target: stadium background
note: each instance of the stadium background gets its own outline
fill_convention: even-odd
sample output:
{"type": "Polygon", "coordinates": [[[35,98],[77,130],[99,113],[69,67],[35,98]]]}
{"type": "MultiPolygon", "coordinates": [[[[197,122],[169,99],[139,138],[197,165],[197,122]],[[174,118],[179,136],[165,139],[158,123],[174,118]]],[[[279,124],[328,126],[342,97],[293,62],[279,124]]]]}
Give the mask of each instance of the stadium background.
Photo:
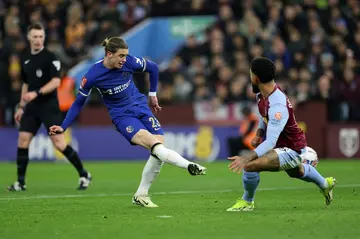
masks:
{"type": "MultiPolygon", "coordinates": [[[[62,63],[62,83],[59,89],[59,98],[62,110],[66,112],[74,99],[82,76],[91,64],[103,57],[103,50],[98,46],[105,37],[120,35],[126,39],[130,47],[130,54],[146,57],[158,63],[161,69],[158,96],[163,109],[157,116],[165,129],[167,145],[190,159],[209,161],[224,159],[228,156],[227,138],[238,134],[238,129],[243,119],[241,109],[245,106],[255,107],[254,97],[249,80],[249,62],[254,56],[266,56],[274,60],[277,68],[277,82],[288,95],[296,111],[296,116],[308,139],[309,145],[315,149],[321,158],[360,158],[359,142],[360,120],[360,6],[357,0],[314,0],[294,1],[258,0],[251,1],[211,0],[156,0],[100,1],[32,0],[26,1],[0,0],[0,160],[15,160],[17,132],[13,119],[14,110],[19,99],[21,86],[19,57],[26,45],[26,27],[30,22],[41,21],[46,27],[46,46],[58,56],[62,63]]],[[[147,159],[147,151],[137,147],[131,147],[114,129],[98,94],[94,91],[72,129],[66,132],[67,138],[79,152],[84,160],[96,160],[147,159]]],[[[62,160],[61,155],[54,150],[44,130],[33,139],[30,150],[30,157],[35,160],[62,160]]],[[[146,93],[148,86],[147,75],[137,74],[134,79],[141,91],[146,93]]]]}

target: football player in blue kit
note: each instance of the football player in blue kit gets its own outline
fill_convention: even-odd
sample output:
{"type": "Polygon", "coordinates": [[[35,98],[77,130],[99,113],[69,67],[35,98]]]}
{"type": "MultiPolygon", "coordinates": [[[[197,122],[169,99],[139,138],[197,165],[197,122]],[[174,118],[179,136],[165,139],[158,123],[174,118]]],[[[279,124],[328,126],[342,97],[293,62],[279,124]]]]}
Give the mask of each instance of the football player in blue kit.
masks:
{"type": "Polygon", "coordinates": [[[125,41],[119,37],[112,37],[109,39],[105,39],[102,45],[105,50],[105,55],[103,59],[95,63],[84,76],[76,99],[67,114],[61,126],[55,125],[50,128],[50,135],[64,132],[71,124],[80,111],[92,89],[95,88],[102,94],[103,101],[107,108],[113,123],[118,131],[133,145],[140,145],[150,150],[150,156],[142,172],[142,178],[138,189],[133,198],[133,204],[140,205],[146,207],[159,207],[153,203],[148,195],[149,188],[159,173],[164,162],[186,169],[192,175],[204,175],[206,172],[206,168],[198,164],[189,161],[176,152],[164,146],[164,134],[160,124],[152,112],[156,112],[161,110],[156,96],[158,77],[158,68],[157,64],[151,61],[129,55],[129,50],[125,41]],[[150,80],[149,103],[147,97],[139,92],[133,81],[133,72],[149,72],[150,76],[150,80]]]}

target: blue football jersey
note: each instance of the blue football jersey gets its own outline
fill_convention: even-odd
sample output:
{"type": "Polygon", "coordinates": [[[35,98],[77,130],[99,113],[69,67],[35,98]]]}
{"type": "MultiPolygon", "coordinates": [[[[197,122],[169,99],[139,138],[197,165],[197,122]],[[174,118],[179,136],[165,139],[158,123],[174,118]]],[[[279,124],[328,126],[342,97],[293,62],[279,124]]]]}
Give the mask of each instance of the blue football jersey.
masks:
{"type": "Polygon", "coordinates": [[[103,64],[103,60],[96,62],[89,70],[82,80],[79,91],[83,96],[88,96],[93,88],[96,88],[102,96],[104,103],[108,109],[109,113],[113,118],[117,116],[133,105],[147,103],[147,98],[144,94],[140,93],[133,80],[133,72],[145,72],[147,62],[144,58],[140,58],[129,55],[126,58],[126,62],[121,69],[108,69],[103,64]]]}

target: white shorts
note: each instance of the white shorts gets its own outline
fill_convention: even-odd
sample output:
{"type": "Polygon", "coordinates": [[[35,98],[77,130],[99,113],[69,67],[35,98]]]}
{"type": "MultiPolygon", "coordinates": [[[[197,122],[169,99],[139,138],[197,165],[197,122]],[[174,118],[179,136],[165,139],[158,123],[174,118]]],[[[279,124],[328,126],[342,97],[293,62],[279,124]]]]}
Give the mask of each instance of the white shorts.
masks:
{"type": "MultiPolygon", "coordinates": [[[[277,154],[278,154],[280,165],[280,170],[286,170],[298,167],[301,164],[302,160],[301,156],[295,151],[289,148],[285,147],[283,148],[276,148],[274,149],[277,154]]],[[[306,150],[305,149],[305,148],[301,150],[301,153],[306,150]]]]}

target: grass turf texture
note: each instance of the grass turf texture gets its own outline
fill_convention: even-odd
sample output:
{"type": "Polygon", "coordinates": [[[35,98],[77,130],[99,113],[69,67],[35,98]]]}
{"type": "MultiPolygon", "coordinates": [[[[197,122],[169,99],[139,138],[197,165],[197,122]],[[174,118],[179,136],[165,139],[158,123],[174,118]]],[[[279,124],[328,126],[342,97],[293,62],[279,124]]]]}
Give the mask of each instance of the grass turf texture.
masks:
{"type": "MultiPolygon", "coordinates": [[[[335,190],[335,199],[329,207],[324,206],[324,200],[315,185],[288,178],[285,173],[262,173],[260,185],[256,197],[256,209],[252,212],[226,212],[227,208],[233,205],[237,197],[242,195],[241,175],[230,173],[227,168],[228,162],[220,162],[207,165],[209,175],[192,177],[185,171],[169,165],[165,166],[152,188],[152,199],[161,207],[156,209],[142,208],[131,204],[132,195],[137,188],[144,162],[106,162],[86,163],[87,168],[92,172],[94,179],[90,189],[82,193],[75,190],[78,178],[73,168],[66,164],[40,163],[30,163],[28,173],[27,192],[12,193],[0,191],[0,238],[37,238],[157,238],[250,238],[359,238],[360,232],[359,224],[360,218],[360,179],[359,175],[360,161],[320,161],[318,168],[323,175],[337,177],[338,186],[335,190]]],[[[4,188],[15,179],[15,164],[3,163],[0,166],[0,184],[4,188]]]]}

